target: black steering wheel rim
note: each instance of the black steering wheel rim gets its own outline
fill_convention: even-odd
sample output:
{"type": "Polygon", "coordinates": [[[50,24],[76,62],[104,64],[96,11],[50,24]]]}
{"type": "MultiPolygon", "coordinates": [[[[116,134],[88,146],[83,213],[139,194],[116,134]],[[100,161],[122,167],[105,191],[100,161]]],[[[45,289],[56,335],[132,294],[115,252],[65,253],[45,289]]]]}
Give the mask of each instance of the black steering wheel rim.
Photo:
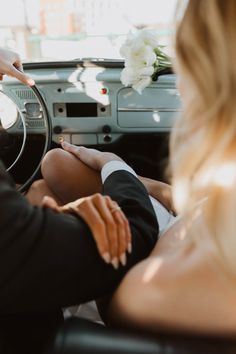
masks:
{"type": "MultiPolygon", "coordinates": [[[[42,152],[37,165],[34,169],[29,178],[17,188],[21,192],[26,192],[34,180],[40,169],[42,160],[47,151],[50,149],[52,138],[52,125],[48,110],[44,99],[42,95],[36,85],[32,85],[34,86],[28,87],[33,91],[36,98],[41,107],[44,124],[45,134],[44,132],[45,137],[45,141],[42,152]]],[[[0,89],[0,93],[2,93],[12,101],[15,105],[20,115],[21,120],[23,127],[23,142],[19,153],[17,157],[11,165],[7,169],[7,171],[11,170],[14,165],[19,161],[22,155],[25,148],[25,145],[27,133],[25,118],[21,110],[17,104],[14,99],[7,94],[4,90],[0,89]]]]}
{"type": "MultiPolygon", "coordinates": [[[[26,124],[23,113],[22,112],[19,108],[19,107],[16,106],[16,108],[20,117],[23,130],[23,139],[21,147],[19,152],[15,160],[9,164],[11,165],[6,168],[6,169],[8,172],[15,166],[21,157],[25,148],[26,142],[27,133],[26,124]]],[[[10,97],[4,92],[0,88],[0,94],[2,94],[8,98],[10,97]]]]}
{"type": "MultiPolygon", "coordinates": [[[[18,187],[17,186],[18,191],[23,192],[27,191],[30,186],[34,180],[40,169],[42,160],[44,156],[51,146],[52,136],[52,125],[48,110],[44,99],[42,95],[36,85],[32,85],[34,86],[29,87],[34,93],[34,95],[41,107],[42,115],[44,126],[45,131],[44,133],[45,137],[45,141],[42,152],[39,158],[39,162],[33,170],[29,177],[18,187]]],[[[23,141],[19,152],[17,156],[14,161],[9,164],[11,165],[7,167],[6,170],[9,171],[16,165],[22,156],[25,149],[26,143],[27,131],[25,119],[24,115],[22,111],[14,99],[10,96],[5,91],[0,88],[0,93],[5,96],[13,102],[17,110],[21,120],[23,131],[23,141]]]]}
{"type": "Polygon", "coordinates": [[[45,142],[41,157],[38,164],[31,175],[18,189],[21,192],[26,192],[34,180],[40,169],[42,160],[47,151],[50,149],[52,137],[52,125],[51,121],[45,101],[42,95],[36,85],[34,85],[30,87],[31,89],[34,93],[41,106],[45,125],[45,142]]]}

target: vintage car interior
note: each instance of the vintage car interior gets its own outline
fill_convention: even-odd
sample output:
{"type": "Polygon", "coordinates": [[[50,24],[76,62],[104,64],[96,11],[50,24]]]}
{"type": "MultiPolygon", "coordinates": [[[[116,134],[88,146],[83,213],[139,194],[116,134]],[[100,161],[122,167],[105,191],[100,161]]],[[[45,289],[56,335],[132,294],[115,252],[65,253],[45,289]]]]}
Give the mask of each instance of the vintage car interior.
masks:
{"type": "MultiPolygon", "coordinates": [[[[169,181],[166,169],[169,155],[169,136],[181,108],[181,100],[176,84],[176,76],[170,67],[161,69],[151,83],[140,94],[129,85],[122,84],[121,75],[125,62],[120,52],[120,48],[129,32],[137,29],[154,28],[158,33],[158,39],[168,54],[172,56],[170,45],[175,26],[175,22],[173,18],[178,0],[34,0],[0,0],[0,4],[5,11],[0,11],[0,47],[6,47],[20,53],[25,73],[35,80],[36,85],[31,88],[24,85],[12,77],[5,76],[0,83],[0,158],[13,178],[20,193],[25,193],[33,181],[41,177],[40,166],[43,157],[48,150],[60,147],[59,140],[62,137],[73,144],[91,147],[104,151],[111,151],[122,157],[140,175],[163,181],[169,181]]],[[[83,313],[65,314],[65,321],[43,354],[226,354],[236,353],[236,343],[235,338],[214,337],[167,331],[155,329],[155,334],[139,330],[106,326],[87,311],[91,303],[83,313]]],[[[35,353],[38,343],[34,343],[30,351],[22,349],[14,353],[35,353]]],[[[8,340],[17,348],[19,338],[13,335],[8,340]]],[[[31,336],[30,332],[23,334],[25,344],[31,336]]],[[[12,328],[10,323],[10,333],[18,333],[18,328],[12,328]]],[[[0,327],[0,342],[2,332],[0,327]]]]}
{"type": "Polygon", "coordinates": [[[175,86],[175,77],[169,69],[161,72],[157,81],[150,86],[140,95],[131,88],[123,86],[120,80],[121,69],[124,65],[123,61],[92,59],[61,62],[28,63],[24,65],[25,72],[30,74],[36,81],[38,90],[42,95],[40,103],[34,91],[13,79],[4,80],[3,89],[1,95],[2,125],[7,127],[1,151],[1,157],[15,178],[17,183],[25,183],[33,174],[46,150],[52,148],[57,147],[61,136],[67,141],[77,145],[93,146],[105,151],[113,151],[124,158],[141,175],[158,179],[164,179],[165,164],[168,153],[168,135],[180,106],[180,100],[178,92],[175,86]],[[15,164],[16,152],[20,155],[19,160],[15,164]],[[42,105],[45,100],[46,108],[42,105]],[[8,105],[4,104],[7,99],[8,105]],[[24,169],[20,168],[24,164],[24,169]]]}
{"type": "MultiPolygon", "coordinates": [[[[123,60],[109,60],[92,58],[84,60],[26,63],[23,69],[36,81],[36,87],[29,88],[12,78],[6,78],[3,82],[0,95],[1,115],[0,157],[19,186],[20,191],[24,192],[35,179],[40,178],[40,162],[47,150],[59,147],[59,138],[61,137],[74,144],[94,147],[103,151],[113,151],[122,157],[141,175],[157,179],[166,180],[165,168],[168,158],[168,137],[181,106],[180,98],[176,85],[176,76],[169,70],[162,71],[154,82],[140,94],[136,92],[130,87],[124,87],[119,78],[124,65],[123,60]]],[[[134,330],[107,328],[90,320],[74,318],[66,319],[64,326],[57,334],[48,352],[56,354],[93,353],[138,353],[142,354],[193,353],[233,353],[236,347],[234,340],[185,335],[181,334],[162,333],[155,335],[134,330]]]]}

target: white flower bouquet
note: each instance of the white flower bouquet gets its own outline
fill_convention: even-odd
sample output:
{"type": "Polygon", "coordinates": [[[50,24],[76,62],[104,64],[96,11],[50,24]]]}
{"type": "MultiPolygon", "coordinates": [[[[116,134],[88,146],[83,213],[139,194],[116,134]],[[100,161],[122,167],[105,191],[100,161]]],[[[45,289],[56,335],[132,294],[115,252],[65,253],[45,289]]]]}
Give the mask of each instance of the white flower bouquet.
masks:
{"type": "Polygon", "coordinates": [[[170,57],[162,51],[162,46],[159,45],[157,33],[155,30],[145,29],[129,32],[126,40],[120,50],[120,54],[125,60],[125,66],[121,74],[121,82],[126,86],[131,85],[137,92],[141,94],[143,89],[149,85],[152,81],[157,79],[159,72],[165,69],[170,69],[172,66],[170,57]]]}

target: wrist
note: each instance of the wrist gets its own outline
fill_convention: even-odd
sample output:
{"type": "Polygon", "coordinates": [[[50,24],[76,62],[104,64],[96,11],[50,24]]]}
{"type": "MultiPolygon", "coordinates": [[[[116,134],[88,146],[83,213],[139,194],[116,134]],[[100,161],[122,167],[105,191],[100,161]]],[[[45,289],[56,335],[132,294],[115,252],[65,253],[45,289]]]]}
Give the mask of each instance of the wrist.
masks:
{"type": "Polygon", "coordinates": [[[99,167],[101,171],[103,167],[108,163],[112,161],[117,161],[124,162],[123,160],[116,155],[112,153],[103,153],[103,155],[101,157],[99,163],[99,167]]]}

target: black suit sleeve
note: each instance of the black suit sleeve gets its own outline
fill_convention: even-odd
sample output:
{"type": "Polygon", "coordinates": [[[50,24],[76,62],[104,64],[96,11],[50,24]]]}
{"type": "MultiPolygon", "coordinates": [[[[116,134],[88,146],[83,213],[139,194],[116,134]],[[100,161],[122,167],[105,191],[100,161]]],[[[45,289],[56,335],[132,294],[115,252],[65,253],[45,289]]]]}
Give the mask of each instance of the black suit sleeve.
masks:
{"type": "Polygon", "coordinates": [[[110,196],[120,204],[130,222],[133,240],[133,253],[129,256],[127,266],[115,271],[111,265],[106,265],[99,256],[92,236],[89,229],[82,219],[67,215],[59,215],[48,209],[32,207],[23,196],[14,189],[8,175],[0,165],[0,313],[4,314],[38,311],[50,311],[65,306],[82,303],[103,296],[113,291],[129,268],[137,262],[149,254],[157,239],[158,227],[155,215],[146,190],[136,177],[125,171],[117,171],[108,177],[104,185],[104,193],[110,196]]]}

